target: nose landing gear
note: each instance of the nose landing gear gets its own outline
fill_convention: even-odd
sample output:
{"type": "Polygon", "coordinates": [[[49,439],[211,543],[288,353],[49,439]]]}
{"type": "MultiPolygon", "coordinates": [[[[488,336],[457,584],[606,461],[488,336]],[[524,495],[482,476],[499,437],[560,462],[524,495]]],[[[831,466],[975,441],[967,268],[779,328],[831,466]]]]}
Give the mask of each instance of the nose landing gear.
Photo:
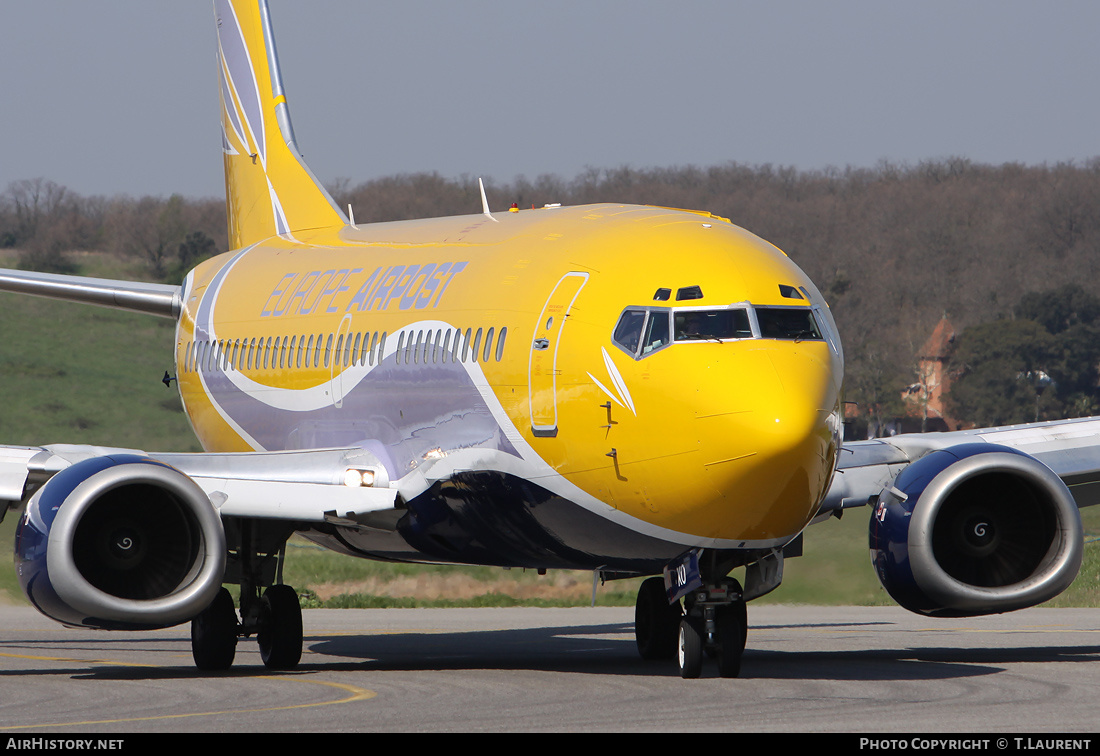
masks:
{"type": "Polygon", "coordinates": [[[686,679],[698,678],[702,671],[704,656],[715,658],[719,675],[726,678],[739,676],[747,635],[747,611],[741,586],[736,580],[726,579],[719,585],[706,585],[685,595],[683,612],[678,601],[669,604],[665,595],[663,578],[648,578],[640,587],[636,607],[635,634],[640,655],[645,659],[667,659],[676,656],[681,676],[686,679]]]}
{"type": "Polygon", "coordinates": [[[642,658],[648,660],[670,660],[676,655],[680,622],[683,614],[679,600],[670,604],[667,598],[663,577],[651,577],[644,581],[639,588],[636,604],[635,619],[635,632],[638,651],[642,658]]]}

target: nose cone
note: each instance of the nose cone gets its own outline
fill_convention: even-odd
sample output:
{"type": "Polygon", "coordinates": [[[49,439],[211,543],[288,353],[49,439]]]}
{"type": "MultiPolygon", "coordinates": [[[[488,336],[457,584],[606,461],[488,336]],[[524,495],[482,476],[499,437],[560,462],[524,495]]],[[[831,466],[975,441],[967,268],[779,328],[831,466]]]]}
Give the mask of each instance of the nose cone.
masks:
{"type": "Polygon", "coordinates": [[[830,481],[839,447],[839,380],[826,345],[773,342],[762,348],[756,369],[734,381],[753,401],[741,403],[730,399],[729,410],[708,417],[701,439],[703,473],[716,495],[708,509],[718,538],[742,541],[770,541],[794,536],[809,522],[830,481]]]}

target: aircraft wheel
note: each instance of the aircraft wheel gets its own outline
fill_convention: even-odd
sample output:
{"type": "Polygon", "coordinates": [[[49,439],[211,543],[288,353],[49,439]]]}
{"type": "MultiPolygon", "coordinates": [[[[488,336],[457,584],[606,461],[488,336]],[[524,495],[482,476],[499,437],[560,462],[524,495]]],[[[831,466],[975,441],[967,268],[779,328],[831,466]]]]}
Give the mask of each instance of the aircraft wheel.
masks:
{"type": "Polygon", "coordinates": [[[303,630],[301,609],[297,594],[294,589],[286,585],[273,585],[266,590],[261,599],[263,608],[264,620],[257,637],[263,662],[268,669],[279,670],[291,669],[299,663],[302,652],[303,630]]]}
{"type": "Polygon", "coordinates": [[[716,615],[716,633],[718,670],[721,677],[730,678],[739,676],[747,634],[747,613],[745,601],[737,601],[727,607],[723,607],[716,615]]]}
{"type": "Polygon", "coordinates": [[[238,635],[238,622],[233,598],[227,588],[222,587],[208,607],[191,621],[191,634],[192,654],[196,665],[199,669],[212,671],[229,669],[234,659],[238,635]]]}
{"type": "Polygon", "coordinates": [[[642,658],[648,660],[670,660],[675,655],[681,615],[679,602],[669,604],[664,586],[664,580],[659,577],[651,577],[643,582],[639,588],[636,604],[635,619],[635,632],[638,651],[642,658]]]}
{"type": "Polygon", "coordinates": [[[697,618],[686,616],[681,620],[679,628],[678,659],[681,677],[685,679],[693,679],[699,677],[702,668],[703,652],[703,633],[702,622],[697,618]]]}

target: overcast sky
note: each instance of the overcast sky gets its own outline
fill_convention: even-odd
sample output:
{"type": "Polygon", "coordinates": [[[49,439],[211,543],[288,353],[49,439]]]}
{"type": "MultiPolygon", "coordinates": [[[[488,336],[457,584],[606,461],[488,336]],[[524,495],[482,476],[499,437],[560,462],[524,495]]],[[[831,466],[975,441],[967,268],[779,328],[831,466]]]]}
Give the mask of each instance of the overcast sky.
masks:
{"type": "MultiPolygon", "coordinates": [[[[300,145],[316,175],[324,182],[347,177],[353,184],[394,173],[427,171],[507,181],[551,172],[569,179],[585,168],[770,163],[809,169],[963,156],[982,163],[1083,161],[1100,154],[1100,42],[1100,4],[1094,1],[806,2],[715,0],[558,0],[554,2],[269,0],[287,93],[300,145]]],[[[214,17],[208,0],[0,0],[0,190],[13,180],[43,176],[84,194],[222,196],[214,17]]]]}

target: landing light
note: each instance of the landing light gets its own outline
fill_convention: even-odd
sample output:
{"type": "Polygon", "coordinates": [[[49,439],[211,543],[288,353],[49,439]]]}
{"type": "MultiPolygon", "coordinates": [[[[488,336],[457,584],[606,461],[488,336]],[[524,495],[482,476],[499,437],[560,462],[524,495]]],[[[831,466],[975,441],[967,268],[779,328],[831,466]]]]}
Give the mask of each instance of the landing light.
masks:
{"type": "Polygon", "coordinates": [[[344,476],[344,485],[348,487],[368,487],[373,486],[375,478],[374,472],[370,470],[347,469],[344,476]]]}

